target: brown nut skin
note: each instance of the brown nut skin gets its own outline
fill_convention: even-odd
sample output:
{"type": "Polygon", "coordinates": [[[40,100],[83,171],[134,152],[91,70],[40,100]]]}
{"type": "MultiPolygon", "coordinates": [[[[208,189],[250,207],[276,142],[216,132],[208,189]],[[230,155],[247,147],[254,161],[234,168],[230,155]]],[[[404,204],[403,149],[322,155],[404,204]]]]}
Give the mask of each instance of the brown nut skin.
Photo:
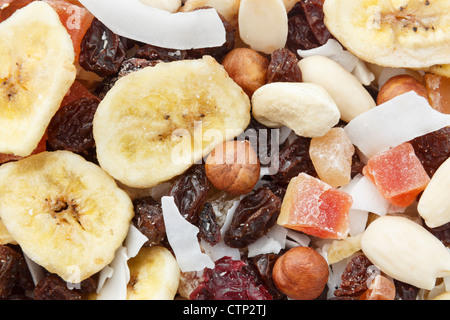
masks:
{"type": "Polygon", "coordinates": [[[228,141],[216,147],[207,158],[205,162],[205,168],[206,174],[211,183],[218,189],[226,192],[232,195],[241,195],[251,192],[258,181],[260,176],[260,163],[256,153],[252,147],[249,141],[228,141]]]}
{"type": "Polygon", "coordinates": [[[294,247],[282,255],[275,263],[272,274],[274,282],[278,289],[292,299],[297,300],[312,300],[318,298],[324,290],[328,280],[329,272],[328,265],[325,259],[313,249],[309,247],[294,247]]]}
{"type": "Polygon", "coordinates": [[[418,95],[422,96],[428,100],[428,93],[425,85],[411,75],[401,74],[403,75],[398,75],[391,78],[381,87],[377,97],[377,105],[379,105],[409,91],[415,91],[418,95]]]}
{"type": "Polygon", "coordinates": [[[267,71],[270,61],[265,57],[254,50],[249,48],[235,48],[224,57],[222,64],[229,75],[244,91],[250,98],[253,94],[253,92],[266,83],[266,77],[267,71]]]}

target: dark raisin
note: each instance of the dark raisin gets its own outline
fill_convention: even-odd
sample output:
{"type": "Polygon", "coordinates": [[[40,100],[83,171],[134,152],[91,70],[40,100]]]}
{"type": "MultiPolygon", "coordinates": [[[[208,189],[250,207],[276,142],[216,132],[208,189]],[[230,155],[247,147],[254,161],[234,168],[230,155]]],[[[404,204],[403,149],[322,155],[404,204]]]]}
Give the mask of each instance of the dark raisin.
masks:
{"type": "Polygon", "coordinates": [[[296,3],[289,13],[288,16],[288,35],[286,44],[286,48],[290,49],[294,54],[298,50],[306,50],[315,48],[326,43],[331,36],[323,21],[323,1],[319,0],[303,0],[296,3]]]}
{"type": "Polygon", "coordinates": [[[274,165],[278,160],[278,156],[277,149],[279,145],[279,134],[273,129],[269,128],[262,124],[252,117],[251,118],[250,122],[243,135],[244,139],[248,140],[251,144],[253,148],[257,153],[260,164],[264,166],[267,165],[274,165]]]}
{"type": "Polygon", "coordinates": [[[122,63],[122,64],[119,70],[118,75],[119,78],[149,66],[154,66],[160,62],[161,61],[155,60],[152,61],[150,60],[139,58],[131,58],[126,60],[122,63]]]}
{"type": "Polygon", "coordinates": [[[208,243],[213,246],[220,242],[221,238],[221,233],[220,228],[217,222],[216,215],[211,204],[207,202],[204,206],[199,216],[199,220],[198,224],[200,237],[208,243]]]}
{"type": "Polygon", "coordinates": [[[162,243],[166,237],[166,233],[161,204],[156,201],[151,197],[145,197],[133,201],[135,215],[133,218],[133,225],[143,234],[149,239],[145,244],[145,246],[148,246],[162,243]]]}
{"type": "Polygon", "coordinates": [[[323,6],[324,0],[301,0],[300,3],[302,7],[308,22],[315,37],[320,45],[324,45],[331,37],[331,34],[324,24],[324,17],[323,6]]]}
{"type": "Polygon", "coordinates": [[[450,126],[441,129],[424,135],[416,138],[411,141],[411,143],[417,156],[421,162],[429,176],[432,177],[442,163],[450,157],[450,126]]]}
{"type": "Polygon", "coordinates": [[[89,149],[95,146],[92,129],[93,129],[93,119],[99,103],[99,100],[88,98],[81,98],[71,102],[59,109],[52,119],[47,130],[48,136],[47,142],[53,150],[68,150],[76,153],[80,153],[89,149]]]}
{"type": "Polygon", "coordinates": [[[58,276],[53,274],[49,274],[38,283],[34,291],[34,299],[37,300],[81,300],[81,295],[75,289],[70,289],[65,281],[58,276]]]}
{"type": "Polygon", "coordinates": [[[373,265],[369,259],[363,254],[361,254],[353,258],[347,265],[341,277],[341,282],[338,288],[334,291],[334,295],[338,297],[345,296],[358,296],[368,289],[368,282],[369,278],[373,275],[369,268],[373,265]]]}
{"type": "Polygon", "coordinates": [[[256,241],[268,232],[275,224],[281,209],[281,199],[272,193],[269,189],[261,187],[253,193],[243,198],[236,209],[231,222],[230,226],[225,233],[224,238],[224,242],[231,247],[239,248],[243,248],[256,241]]]}
{"type": "Polygon", "coordinates": [[[272,273],[273,267],[280,254],[268,253],[266,254],[261,254],[250,258],[246,258],[247,264],[252,267],[257,275],[261,280],[268,290],[272,296],[274,300],[286,299],[286,295],[278,290],[273,280],[272,273]]]}
{"type": "Polygon", "coordinates": [[[443,243],[446,247],[450,247],[450,222],[441,226],[433,228],[428,227],[426,224],[424,224],[425,228],[443,243]]]}
{"type": "Polygon", "coordinates": [[[203,280],[200,284],[190,295],[190,300],[273,300],[267,288],[256,279],[253,272],[243,260],[233,260],[229,257],[223,257],[216,261],[214,269],[205,268],[203,275],[203,280]]]}
{"type": "Polygon", "coordinates": [[[362,174],[365,164],[361,159],[358,153],[356,152],[355,152],[352,157],[351,174],[351,178],[354,178],[356,175],[361,174],[362,174]]]}
{"type": "Polygon", "coordinates": [[[186,50],[171,49],[159,47],[153,45],[147,44],[143,44],[136,49],[135,57],[144,59],[152,61],[157,61],[170,62],[175,61],[182,60],[186,59],[187,55],[186,50]]]}
{"type": "Polygon", "coordinates": [[[0,298],[5,298],[12,294],[13,290],[17,283],[18,279],[21,258],[21,254],[12,248],[5,245],[1,245],[0,248],[0,298]]]}
{"type": "Polygon", "coordinates": [[[98,19],[94,18],[90,27],[87,31],[81,43],[81,48],[79,60],[80,66],[87,71],[91,71],[102,77],[107,77],[118,73],[119,69],[126,57],[127,45],[127,41],[113,32],[101,22],[98,19]]]}
{"type": "MultiPolygon", "coordinates": [[[[205,48],[193,49],[187,51],[187,56],[192,59],[200,59],[205,55],[209,55],[216,59],[217,61],[221,61],[225,55],[233,49],[235,45],[235,31],[231,24],[219,13],[218,14],[221,19],[225,29],[226,35],[225,43],[218,47],[205,48]]],[[[204,9],[209,7],[199,7],[194,10],[199,10],[204,9]]]]}
{"type": "Polygon", "coordinates": [[[198,164],[193,166],[175,180],[168,193],[169,196],[173,196],[175,203],[180,211],[181,215],[189,222],[195,225],[198,223],[198,217],[205,204],[210,185],[205,170],[204,165],[198,164]]]}
{"type": "Polygon", "coordinates": [[[79,283],[79,287],[77,290],[78,293],[82,294],[86,294],[93,293],[96,291],[97,287],[97,280],[92,276],[88,278],[79,283]]]}
{"type": "Polygon", "coordinates": [[[312,176],[317,176],[315,169],[309,154],[309,150],[311,138],[298,136],[292,143],[280,150],[279,159],[279,171],[271,177],[276,182],[281,185],[287,186],[291,179],[295,177],[302,172],[306,173],[312,176]]]}
{"type": "Polygon", "coordinates": [[[281,48],[274,51],[271,55],[270,61],[266,75],[266,83],[279,82],[302,82],[302,74],[300,69],[298,65],[298,59],[296,54],[285,48],[281,48]]]}
{"type": "Polygon", "coordinates": [[[420,289],[412,285],[394,279],[395,291],[395,300],[416,300],[418,294],[420,290],[420,289]]]}

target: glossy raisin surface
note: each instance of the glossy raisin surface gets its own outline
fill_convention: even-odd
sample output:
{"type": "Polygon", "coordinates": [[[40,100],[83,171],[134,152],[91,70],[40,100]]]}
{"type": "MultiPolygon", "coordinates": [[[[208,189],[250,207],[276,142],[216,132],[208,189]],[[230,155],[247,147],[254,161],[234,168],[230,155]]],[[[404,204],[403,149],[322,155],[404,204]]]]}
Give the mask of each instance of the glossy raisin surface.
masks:
{"type": "Polygon", "coordinates": [[[349,296],[358,296],[368,289],[368,281],[372,274],[369,268],[373,265],[369,259],[365,255],[361,254],[353,258],[347,265],[341,277],[341,282],[338,288],[334,292],[335,297],[349,296]]]}
{"type": "Polygon", "coordinates": [[[280,150],[279,157],[279,171],[271,178],[276,182],[281,185],[287,186],[292,178],[296,177],[302,172],[306,173],[312,176],[317,176],[315,169],[309,154],[310,143],[311,139],[305,137],[297,136],[297,138],[290,144],[280,150]]]}
{"type": "Polygon", "coordinates": [[[190,300],[273,300],[267,288],[255,277],[252,269],[242,260],[233,260],[229,257],[223,257],[216,261],[214,269],[206,268],[203,274],[203,281],[190,295],[190,300]]]}
{"type": "Polygon", "coordinates": [[[179,209],[182,216],[189,222],[197,226],[199,215],[206,201],[208,192],[210,187],[209,181],[206,175],[204,164],[198,164],[192,166],[184,173],[175,180],[168,193],[168,196],[173,196],[175,203],[179,209]]]}
{"type": "Polygon", "coordinates": [[[220,227],[219,227],[213,207],[210,202],[206,202],[199,216],[198,224],[200,237],[208,243],[213,246],[217,244],[222,239],[220,227]]]}
{"type": "Polygon", "coordinates": [[[85,70],[93,72],[102,77],[106,77],[118,73],[120,67],[126,58],[128,42],[127,40],[117,35],[96,18],[94,18],[90,27],[87,31],[81,43],[81,48],[79,60],[80,66],[85,70]]]}
{"type": "Polygon", "coordinates": [[[450,157],[450,127],[445,127],[441,129],[416,138],[411,141],[411,143],[417,156],[421,162],[429,176],[432,177],[435,173],[442,163],[450,157]]]}
{"type": "Polygon", "coordinates": [[[161,204],[155,200],[151,197],[145,197],[133,201],[134,210],[135,214],[132,221],[134,226],[144,235],[149,239],[144,245],[149,246],[159,244],[163,242],[166,238],[166,232],[161,204]]]}
{"type": "Polygon", "coordinates": [[[93,119],[96,111],[99,104],[99,100],[91,98],[81,98],[71,102],[59,109],[50,122],[47,132],[48,136],[47,141],[53,150],[67,150],[77,153],[81,153],[95,146],[95,143],[93,135],[93,119]]]}
{"type": "Polygon", "coordinates": [[[65,281],[58,276],[53,274],[49,274],[43,279],[38,283],[34,291],[34,299],[37,300],[81,300],[81,294],[74,290],[70,289],[65,281]]]}
{"type": "Polygon", "coordinates": [[[253,193],[243,198],[236,209],[231,222],[230,226],[225,233],[224,240],[227,245],[237,248],[243,248],[253,243],[267,233],[275,224],[280,212],[282,200],[271,191],[269,189],[262,187],[257,190],[253,193]]]}
{"type": "Polygon", "coordinates": [[[296,54],[285,48],[281,48],[274,51],[271,55],[270,61],[266,75],[266,83],[279,82],[302,82],[302,74],[299,66],[298,65],[298,59],[296,54]]]}
{"type": "Polygon", "coordinates": [[[323,1],[319,0],[301,0],[295,4],[295,5],[290,11],[288,15],[288,35],[286,44],[286,48],[290,49],[294,54],[298,50],[306,50],[318,47],[326,43],[331,36],[323,21],[324,16],[323,11],[323,1]]]}

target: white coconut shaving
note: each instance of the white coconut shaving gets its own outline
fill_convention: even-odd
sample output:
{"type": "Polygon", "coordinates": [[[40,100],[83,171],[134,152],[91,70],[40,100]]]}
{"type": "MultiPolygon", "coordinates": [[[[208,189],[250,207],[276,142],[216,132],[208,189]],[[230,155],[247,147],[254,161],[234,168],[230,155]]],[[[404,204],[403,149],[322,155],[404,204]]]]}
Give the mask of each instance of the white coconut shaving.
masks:
{"type": "Polygon", "coordinates": [[[210,257],[202,251],[197,236],[199,232],[199,229],[182,217],[179,210],[176,205],[173,197],[169,196],[165,196],[161,198],[161,202],[167,237],[169,243],[174,252],[175,257],[182,272],[201,271],[205,268],[214,268],[214,263],[210,257]]]}
{"type": "Polygon", "coordinates": [[[226,40],[226,35],[225,28],[220,17],[215,9],[196,10],[191,12],[182,12],[172,13],[153,7],[147,5],[138,0],[80,0],[80,2],[99,20],[115,33],[121,36],[138,41],[160,47],[183,50],[199,48],[217,47],[223,45],[226,40]]]}
{"type": "Polygon", "coordinates": [[[353,119],[344,129],[351,142],[368,158],[420,136],[430,133],[450,125],[450,115],[444,114],[437,111],[431,107],[426,99],[412,91],[396,97],[368,111],[353,119]]]}

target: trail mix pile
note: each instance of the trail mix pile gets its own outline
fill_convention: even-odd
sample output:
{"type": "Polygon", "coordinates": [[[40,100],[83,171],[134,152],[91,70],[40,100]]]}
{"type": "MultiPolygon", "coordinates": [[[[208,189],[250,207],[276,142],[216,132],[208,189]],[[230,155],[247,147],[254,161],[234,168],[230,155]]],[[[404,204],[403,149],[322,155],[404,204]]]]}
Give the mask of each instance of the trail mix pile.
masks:
{"type": "Polygon", "coordinates": [[[424,300],[450,299],[450,58],[450,4],[442,0],[406,0],[402,2],[339,0],[108,0],[0,0],[0,269],[0,299],[9,300],[424,300]]]}

